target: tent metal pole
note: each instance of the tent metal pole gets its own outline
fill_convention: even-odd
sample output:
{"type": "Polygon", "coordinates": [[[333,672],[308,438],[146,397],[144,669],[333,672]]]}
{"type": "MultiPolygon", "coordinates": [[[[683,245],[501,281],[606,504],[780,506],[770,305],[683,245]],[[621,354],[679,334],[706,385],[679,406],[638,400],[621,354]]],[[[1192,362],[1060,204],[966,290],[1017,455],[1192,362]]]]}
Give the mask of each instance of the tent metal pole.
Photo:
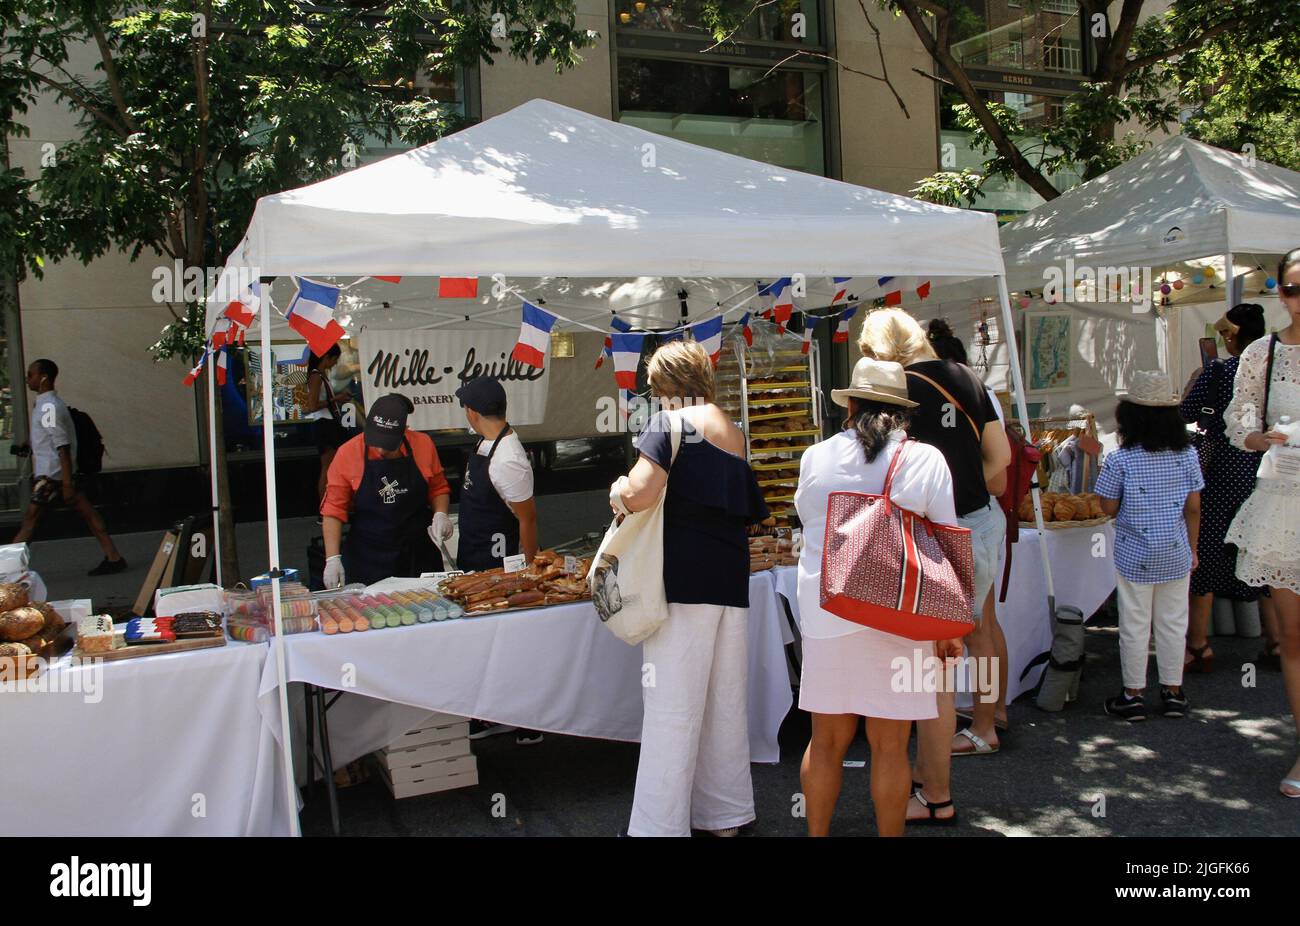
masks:
{"type": "MultiPolygon", "coordinates": [[[[1006,281],[1004,275],[996,275],[995,279],[997,284],[1003,324],[1009,357],[1009,366],[1017,412],[1027,440],[1032,440],[1032,432],[1025,397],[1024,383],[1015,336],[1014,318],[1012,313],[1006,281]]],[[[1031,487],[1036,526],[1039,536],[1039,547],[1048,600],[1049,620],[1054,620],[1056,612],[1055,592],[1042,509],[1041,491],[1035,474],[1031,487]]]]}
{"type": "Polygon", "coordinates": [[[298,814],[298,793],[295,779],[289,706],[280,589],[280,570],[274,439],[274,402],[272,392],[272,371],[274,364],[272,351],[270,318],[271,308],[270,290],[273,278],[262,277],[259,287],[259,312],[261,359],[261,388],[269,571],[272,588],[272,605],[275,633],[270,645],[276,660],[281,726],[281,750],[287,807],[290,818],[290,835],[301,836],[298,814]]]}
{"type": "Polygon", "coordinates": [[[208,385],[208,431],[212,519],[213,529],[213,553],[215,557],[216,582],[219,587],[224,588],[222,569],[220,521],[220,503],[219,499],[216,442],[217,438],[216,427],[216,391],[215,368],[217,364],[217,358],[215,354],[207,365],[208,385]]]}
{"type": "Polygon", "coordinates": [[[1233,263],[1233,252],[1230,250],[1225,253],[1225,267],[1224,271],[1225,293],[1225,314],[1232,309],[1234,302],[1233,294],[1236,282],[1233,263]]]}

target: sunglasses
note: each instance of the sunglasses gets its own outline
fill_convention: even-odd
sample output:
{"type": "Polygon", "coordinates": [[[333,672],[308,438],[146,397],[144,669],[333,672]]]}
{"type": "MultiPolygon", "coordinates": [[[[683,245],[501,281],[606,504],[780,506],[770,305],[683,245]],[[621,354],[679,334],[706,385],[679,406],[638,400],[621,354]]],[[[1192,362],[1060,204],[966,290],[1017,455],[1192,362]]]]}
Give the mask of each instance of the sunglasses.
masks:
{"type": "Polygon", "coordinates": [[[1300,283],[1284,283],[1279,286],[1281,294],[1286,297],[1293,298],[1300,296],[1300,283]]]}

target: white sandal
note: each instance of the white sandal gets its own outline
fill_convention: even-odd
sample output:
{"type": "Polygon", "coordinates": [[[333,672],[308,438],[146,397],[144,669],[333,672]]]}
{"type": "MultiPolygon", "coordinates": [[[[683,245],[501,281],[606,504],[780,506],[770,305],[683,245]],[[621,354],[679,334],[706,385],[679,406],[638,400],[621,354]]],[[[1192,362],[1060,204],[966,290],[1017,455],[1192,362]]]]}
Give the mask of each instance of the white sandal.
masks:
{"type": "Polygon", "coordinates": [[[984,756],[996,754],[1000,751],[1000,744],[992,746],[982,738],[975,734],[968,728],[964,728],[955,735],[967,738],[974,746],[974,750],[958,751],[954,749],[951,753],[952,756],[982,755],[984,756]]]}

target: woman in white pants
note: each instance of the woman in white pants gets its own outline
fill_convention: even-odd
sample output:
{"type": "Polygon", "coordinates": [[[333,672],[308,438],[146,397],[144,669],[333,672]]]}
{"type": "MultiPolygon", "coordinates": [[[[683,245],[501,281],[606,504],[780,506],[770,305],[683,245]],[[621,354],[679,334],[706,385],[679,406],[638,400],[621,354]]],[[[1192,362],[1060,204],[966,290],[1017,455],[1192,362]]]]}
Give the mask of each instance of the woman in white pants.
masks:
{"type": "Polygon", "coordinates": [[[635,444],[641,456],[628,475],[613,483],[610,504],[620,514],[647,509],[664,491],[664,576],[669,618],[643,645],[644,716],[639,766],[628,834],[632,836],[689,836],[692,829],[728,836],[755,819],[748,741],[747,678],[747,629],[749,566],[746,526],[769,515],[746,457],[744,436],[714,402],[714,374],[709,354],[696,342],[671,342],[658,349],[647,366],[651,392],[669,409],[682,408],[682,437],[675,461],[672,455],[669,426],[664,412],[655,415],[635,444]]]}

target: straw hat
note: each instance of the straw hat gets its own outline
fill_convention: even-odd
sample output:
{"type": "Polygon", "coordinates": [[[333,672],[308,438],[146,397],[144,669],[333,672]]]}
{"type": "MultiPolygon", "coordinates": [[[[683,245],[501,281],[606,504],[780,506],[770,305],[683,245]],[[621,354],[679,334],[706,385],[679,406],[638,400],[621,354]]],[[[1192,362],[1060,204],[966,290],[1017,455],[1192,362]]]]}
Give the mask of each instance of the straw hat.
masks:
{"type": "Polygon", "coordinates": [[[832,399],[838,405],[848,408],[848,398],[852,397],[912,408],[919,404],[909,399],[906,377],[902,366],[896,362],[876,360],[864,357],[858,361],[853,370],[849,388],[832,390],[832,399]]]}
{"type": "Polygon", "coordinates": [[[1134,373],[1128,393],[1119,395],[1121,399],[1138,405],[1157,407],[1172,407],[1180,404],[1180,397],[1173,391],[1168,377],[1165,373],[1157,371],[1139,371],[1134,373]]]}

